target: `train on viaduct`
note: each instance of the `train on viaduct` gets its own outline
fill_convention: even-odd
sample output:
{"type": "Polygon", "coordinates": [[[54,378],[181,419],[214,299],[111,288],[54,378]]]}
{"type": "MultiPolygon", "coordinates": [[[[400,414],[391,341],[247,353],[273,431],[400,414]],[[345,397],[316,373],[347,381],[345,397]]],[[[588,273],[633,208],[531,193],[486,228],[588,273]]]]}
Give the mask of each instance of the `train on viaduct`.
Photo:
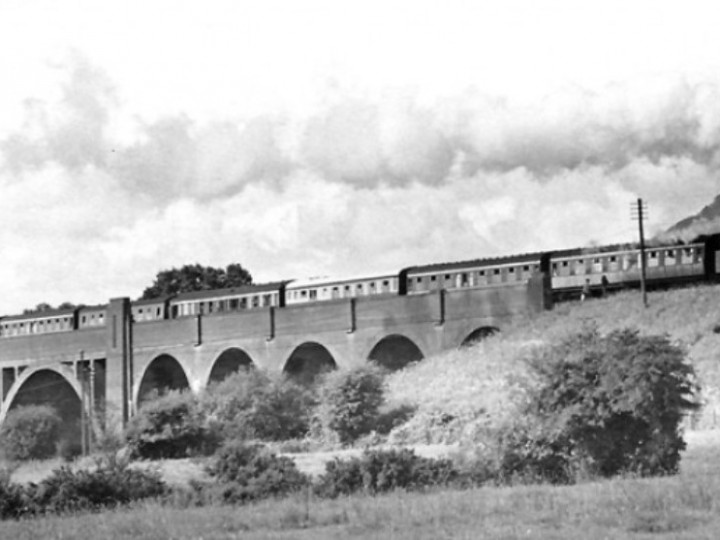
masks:
{"type": "Polygon", "coordinates": [[[169,389],[187,389],[197,392],[244,366],[280,373],[308,381],[324,370],[349,368],[373,361],[393,369],[449,349],[456,348],[502,328],[517,317],[550,308],[550,280],[546,273],[536,272],[525,279],[491,286],[429,291],[413,295],[383,295],[335,299],[323,302],[206,313],[137,322],[129,298],[115,298],[103,307],[102,318],[71,330],[19,335],[0,340],[1,394],[0,425],[13,407],[34,404],[50,404],[58,410],[65,423],[64,431],[80,438],[78,425],[83,412],[94,411],[103,423],[122,427],[148,397],[169,389]]]}

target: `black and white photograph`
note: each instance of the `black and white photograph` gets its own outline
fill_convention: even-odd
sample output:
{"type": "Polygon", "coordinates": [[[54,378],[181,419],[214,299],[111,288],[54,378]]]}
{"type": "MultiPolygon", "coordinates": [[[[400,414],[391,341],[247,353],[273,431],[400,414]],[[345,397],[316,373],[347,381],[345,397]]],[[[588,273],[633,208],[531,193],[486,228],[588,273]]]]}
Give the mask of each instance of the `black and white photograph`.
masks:
{"type": "Polygon", "coordinates": [[[0,538],[27,539],[637,539],[716,539],[720,534],[720,60],[720,7],[706,1],[437,0],[0,0],[0,538]]]}

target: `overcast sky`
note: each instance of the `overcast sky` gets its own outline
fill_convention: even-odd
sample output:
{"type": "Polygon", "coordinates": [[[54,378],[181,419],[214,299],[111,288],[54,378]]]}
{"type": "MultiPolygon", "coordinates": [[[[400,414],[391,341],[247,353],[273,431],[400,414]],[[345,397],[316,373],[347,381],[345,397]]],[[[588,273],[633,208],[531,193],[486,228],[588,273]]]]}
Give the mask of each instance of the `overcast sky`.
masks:
{"type": "Polygon", "coordinates": [[[641,196],[650,204],[650,232],[657,232],[698,211],[720,193],[720,19],[709,3],[678,2],[346,1],[65,1],[1,0],[0,21],[0,313],[15,313],[41,302],[105,303],[112,296],[138,297],[159,270],[188,263],[221,266],[240,261],[259,282],[277,279],[384,272],[415,264],[635,240],[637,225],[630,220],[630,202],[641,196]]]}

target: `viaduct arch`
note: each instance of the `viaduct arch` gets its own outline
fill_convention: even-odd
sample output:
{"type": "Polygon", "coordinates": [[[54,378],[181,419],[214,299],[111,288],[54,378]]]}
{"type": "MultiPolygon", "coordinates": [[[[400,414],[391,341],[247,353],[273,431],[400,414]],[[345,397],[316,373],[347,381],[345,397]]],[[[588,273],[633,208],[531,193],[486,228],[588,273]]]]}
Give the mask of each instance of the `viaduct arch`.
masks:
{"type": "Polygon", "coordinates": [[[244,368],[247,369],[254,367],[254,364],[250,356],[243,350],[237,347],[231,347],[224,350],[216,359],[211,368],[210,373],[207,378],[207,384],[219,383],[229,376],[244,368]]]}
{"type": "Polygon", "coordinates": [[[163,353],[152,360],[145,369],[138,386],[137,395],[135,401],[137,408],[141,407],[143,403],[147,401],[156,395],[166,393],[173,390],[183,390],[190,389],[189,380],[182,366],[178,360],[169,354],[163,353]]]}
{"type": "Polygon", "coordinates": [[[79,446],[81,441],[81,432],[80,423],[81,419],[82,393],[81,385],[69,367],[48,365],[31,368],[24,370],[4,399],[0,413],[0,426],[4,422],[9,412],[18,407],[32,405],[47,405],[53,407],[61,418],[60,437],[73,445],[79,446]]]}
{"type": "Polygon", "coordinates": [[[421,360],[425,357],[418,345],[412,340],[404,335],[400,334],[391,334],[384,337],[377,342],[368,355],[368,359],[389,370],[394,371],[405,368],[410,364],[421,360]]]}
{"type": "Polygon", "coordinates": [[[287,360],[282,371],[303,384],[311,384],[322,374],[337,369],[337,364],[333,356],[325,346],[315,341],[307,341],[295,347],[287,360]]]}
{"type": "Polygon", "coordinates": [[[459,349],[470,347],[496,334],[501,330],[494,326],[482,326],[475,329],[466,336],[460,344],[459,349]]]}

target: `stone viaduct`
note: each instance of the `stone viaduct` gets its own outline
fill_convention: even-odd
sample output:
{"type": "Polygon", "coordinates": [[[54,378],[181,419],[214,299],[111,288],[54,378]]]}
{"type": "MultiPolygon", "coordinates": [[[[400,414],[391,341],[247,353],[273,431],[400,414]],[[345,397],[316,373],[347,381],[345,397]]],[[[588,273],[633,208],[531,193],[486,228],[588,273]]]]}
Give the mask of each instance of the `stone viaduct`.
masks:
{"type": "Polygon", "coordinates": [[[102,411],[101,421],[122,427],[147,397],[167,389],[189,389],[198,393],[209,383],[220,380],[243,365],[309,380],[319,371],[329,368],[347,369],[373,360],[394,369],[481,338],[508,325],[513,319],[549,308],[549,283],[545,274],[537,274],[527,281],[493,287],[469,288],[418,295],[348,299],[279,308],[267,308],[147,322],[133,322],[128,298],[111,299],[107,306],[105,326],[77,330],[0,339],[0,366],[2,370],[0,425],[14,406],[49,403],[61,412],[66,430],[79,438],[80,411],[102,411]]]}

